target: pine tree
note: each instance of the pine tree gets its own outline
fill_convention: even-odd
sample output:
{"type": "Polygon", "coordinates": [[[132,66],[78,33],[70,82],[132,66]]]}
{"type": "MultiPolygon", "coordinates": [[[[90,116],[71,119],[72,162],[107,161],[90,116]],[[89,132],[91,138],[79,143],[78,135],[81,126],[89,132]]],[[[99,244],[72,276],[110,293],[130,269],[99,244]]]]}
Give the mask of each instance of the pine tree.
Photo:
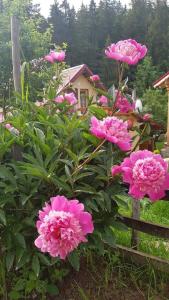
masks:
{"type": "Polygon", "coordinates": [[[139,96],[142,96],[143,94],[146,90],[147,89],[152,87],[153,83],[160,75],[159,71],[158,71],[157,67],[153,66],[152,62],[152,58],[149,56],[147,56],[137,67],[135,85],[136,89],[139,96]]]}
{"type": "Polygon", "coordinates": [[[131,9],[129,9],[125,19],[125,25],[124,30],[125,34],[125,38],[133,38],[142,43],[145,43],[147,31],[152,19],[153,6],[151,2],[152,1],[142,0],[132,0],[131,3],[131,9]]]}
{"type": "Polygon", "coordinates": [[[154,64],[159,66],[162,70],[167,71],[168,71],[169,51],[169,7],[166,0],[158,0],[156,6],[155,4],[154,12],[151,24],[148,30],[147,40],[150,49],[150,53],[153,59],[154,64]]]}

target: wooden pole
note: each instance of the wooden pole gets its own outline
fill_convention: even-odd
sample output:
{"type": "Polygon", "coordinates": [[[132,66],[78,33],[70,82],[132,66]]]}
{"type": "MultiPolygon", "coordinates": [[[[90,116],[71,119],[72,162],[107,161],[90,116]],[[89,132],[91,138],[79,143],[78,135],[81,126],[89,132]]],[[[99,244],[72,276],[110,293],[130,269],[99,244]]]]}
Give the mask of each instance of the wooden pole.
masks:
{"type": "Polygon", "coordinates": [[[16,92],[20,93],[21,91],[20,71],[21,67],[20,54],[20,49],[19,32],[19,22],[16,16],[12,16],[11,19],[11,33],[12,51],[12,56],[13,72],[14,88],[16,92]]]}
{"type": "Polygon", "coordinates": [[[166,88],[168,93],[168,113],[167,128],[167,145],[169,148],[169,81],[168,79],[165,83],[166,88]]]}
{"type": "MultiPolygon", "coordinates": [[[[140,202],[138,200],[132,199],[132,216],[134,219],[138,219],[139,221],[140,217],[140,202]]],[[[134,229],[132,229],[131,242],[131,247],[134,249],[138,249],[139,241],[139,235],[138,231],[137,231],[134,229]]],[[[136,93],[136,89],[133,89],[132,94],[132,98],[135,103],[137,98],[136,93]]],[[[140,149],[136,149],[136,151],[138,150],[140,149]]]]}
{"type": "MultiPolygon", "coordinates": [[[[140,204],[139,200],[137,200],[133,199],[132,202],[132,216],[134,219],[138,219],[139,221],[140,217],[140,204]]],[[[138,231],[137,231],[134,229],[132,229],[131,243],[131,247],[134,249],[138,249],[139,243],[139,235],[138,231]]]]}

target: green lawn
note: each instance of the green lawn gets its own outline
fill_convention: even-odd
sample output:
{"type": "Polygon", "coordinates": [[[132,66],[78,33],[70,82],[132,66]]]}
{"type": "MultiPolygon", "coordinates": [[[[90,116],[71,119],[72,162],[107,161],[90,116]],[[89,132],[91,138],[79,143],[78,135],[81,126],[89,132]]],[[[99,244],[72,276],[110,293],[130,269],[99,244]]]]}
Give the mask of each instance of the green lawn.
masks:
{"type": "MultiPolygon", "coordinates": [[[[146,201],[142,203],[141,214],[141,219],[143,220],[152,222],[157,224],[169,226],[169,202],[163,201],[159,201],[155,203],[152,204],[146,201]]],[[[148,253],[165,259],[169,259],[169,240],[160,239],[160,238],[146,234],[142,233],[139,233],[140,239],[140,243],[139,250],[143,251],[148,253]]],[[[126,246],[130,246],[131,234],[131,230],[126,231],[122,231],[116,230],[117,243],[126,246]]],[[[121,210],[120,212],[122,215],[129,216],[131,215],[131,208],[127,211],[121,210]]]]}

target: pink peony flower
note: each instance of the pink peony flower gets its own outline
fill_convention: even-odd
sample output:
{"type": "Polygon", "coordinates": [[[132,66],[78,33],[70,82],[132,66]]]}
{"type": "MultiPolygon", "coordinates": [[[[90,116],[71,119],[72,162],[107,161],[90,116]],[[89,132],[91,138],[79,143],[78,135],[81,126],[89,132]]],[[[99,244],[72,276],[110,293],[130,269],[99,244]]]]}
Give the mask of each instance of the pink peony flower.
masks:
{"type": "Polygon", "coordinates": [[[124,97],[120,92],[116,100],[115,107],[119,109],[121,111],[119,112],[126,113],[130,111],[133,111],[135,107],[135,104],[134,103],[130,103],[126,97],[124,97]]]}
{"type": "Polygon", "coordinates": [[[63,51],[58,52],[52,51],[51,50],[50,55],[53,59],[55,61],[61,62],[64,61],[65,57],[65,52],[63,51]]]}
{"type": "Polygon", "coordinates": [[[46,204],[42,211],[39,211],[39,219],[36,224],[38,231],[39,235],[35,242],[36,247],[40,249],[43,252],[48,252],[51,256],[56,257],[60,257],[61,259],[65,259],[67,255],[75,249],[82,242],[87,242],[86,236],[88,233],[92,233],[94,229],[91,214],[84,211],[84,205],[80,203],[77,199],[69,200],[63,196],[55,196],[50,199],[51,204],[46,204]]]}
{"type": "Polygon", "coordinates": [[[149,121],[152,117],[152,115],[148,113],[144,115],[143,118],[144,121],[149,121]]]}
{"type": "Polygon", "coordinates": [[[56,97],[54,101],[57,103],[61,103],[65,101],[65,99],[63,95],[60,95],[56,97]]]}
{"type": "Polygon", "coordinates": [[[56,97],[54,101],[57,103],[64,103],[62,102],[66,101],[69,103],[67,104],[73,105],[77,103],[77,100],[74,94],[75,93],[65,93],[64,95],[60,95],[56,97]]]}
{"type": "Polygon", "coordinates": [[[116,166],[112,167],[112,175],[114,176],[118,174],[118,173],[122,173],[124,182],[129,184],[130,186],[129,190],[129,194],[136,199],[141,199],[147,194],[152,201],[159,200],[165,196],[165,190],[169,189],[169,181],[168,164],[164,160],[159,154],[155,154],[147,150],[140,151],[134,152],[129,157],[124,159],[120,166],[116,166]]]}
{"type": "Polygon", "coordinates": [[[65,95],[64,96],[67,101],[70,105],[73,105],[77,103],[77,100],[74,93],[65,93],[65,95]]]}
{"type": "Polygon", "coordinates": [[[90,130],[92,134],[99,138],[108,140],[112,143],[117,145],[122,151],[129,151],[131,148],[131,138],[129,133],[127,129],[128,127],[128,123],[115,117],[107,117],[105,118],[101,121],[97,119],[94,115],[91,119],[91,125],[90,130]]]}
{"type": "Polygon", "coordinates": [[[106,96],[102,95],[98,100],[99,103],[102,104],[108,104],[108,98],[106,96]]]}
{"type": "Polygon", "coordinates": [[[90,76],[90,80],[94,82],[100,81],[100,79],[99,75],[95,74],[97,75],[94,75],[90,76]]]}
{"type": "Polygon", "coordinates": [[[15,135],[19,136],[19,130],[12,126],[11,124],[7,123],[6,125],[5,123],[5,128],[10,131],[13,135],[15,135]]]}
{"type": "Polygon", "coordinates": [[[55,62],[53,58],[50,54],[49,54],[45,56],[44,59],[44,60],[49,62],[53,64],[55,62]]]}
{"type": "Polygon", "coordinates": [[[123,62],[124,62],[130,65],[134,65],[138,63],[138,61],[144,57],[146,55],[147,51],[147,47],[138,43],[134,40],[130,39],[126,40],[124,40],[120,41],[115,44],[111,44],[105,51],[105,53],[108,58],[123,62]]]}
{"type": "Polygon", "coordinates": [[[11,124],[7,123],[6,125],[5,123],[5,128],[9,130],[13,128],[13,126],[11,124]]]}
{"type": "Polygon", "coordinates": [[[5,118],[4,120],[4,114],[2,113],[0,113],[0,123],[4,122],[5,118]]]}
{"type": "Polygon", "coordinates": [[[63,51],[57,52],[53,51],[52,50],[49,54],[44,57],[44,60],[49,61],[47,62],[53,63],[57,61],[57,62],[61,62],[64,61],[65,57],[65,52],[63,51]]]}

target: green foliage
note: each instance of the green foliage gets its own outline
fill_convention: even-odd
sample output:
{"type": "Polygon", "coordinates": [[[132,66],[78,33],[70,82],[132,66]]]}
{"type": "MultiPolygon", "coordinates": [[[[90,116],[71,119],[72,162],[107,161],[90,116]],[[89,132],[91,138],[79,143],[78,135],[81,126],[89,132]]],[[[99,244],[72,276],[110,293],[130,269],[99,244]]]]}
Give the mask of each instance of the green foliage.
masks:
{"type": "Polygon", "coordinates": [[[147,89],[143,95],[143,103],[144,109],[145,111],[153,114],[153,118],[164,125],[165,127],[167,123],[167,93],[163,92],[165,91],[157,90],[147,89]]]}
{"type": "MultiPolygon", "coordinates": [[[[34,245],[34,241],[37,236],[37,231],[35,226],[38,211],[50,197],[59,194],[70,198],[76,198],[84,204],[86,210],[92,214],[95,225],[95,233],[88,237],[88,243],[81,245],[77,252],[73,252],[68,258],[69,264],[78,271],[80,266],[79,255],[88,249],[92,249],[104,255],[104,248],[107,244],[111,246],[115,244],[114,228],[124,229],[116,220],[119,206],[126,205],[126,188],[115,183],[111,184],[110,168],[118,156],[119,150],[115,147],[111,148],[107,141],[98,151],[94,152],[100,141],[89,134],[89,124],[91,116],[95,115],[102,119],[105,115],[104,109],[91,105],[87,113],[82,117],[70,112],[70,107],[66,103],[56,104],[51,98],[57,87],[50,82],[45,95],[49,102],[43,107],[36,107],[34,103],[29,102],[29,97],[18,99],[17,107],[12,112],[12,116],[7,117],[6,122],[11,124],[20,131],[18,136],[10,132],[1,123],[0,148],[1,159],[0,172],[0,190],[1,194],[0,201],[0,220],[2,261],[3,269],[6,274],[6,285],[10,279],[12,288],[7,291],[9,299],[23,299],[24,295],[54,295],[58,294],[57,283],[68,273],[66,265],[58,259],[51,258],[47,255],[39,252],[34,245]],[[7,271],[11,274],[15,271],[15,276],[8,276],[7,271]],[[120,198],[120,192],[124,197],[120,198]]],[[[22,77],[24,91],[25,81],[22,77]]]]}
{"type": "Polygon", "coordinates": [[[39,13],[37,7],[32,5],[32,1],[28,0],[23,1],[17,0],[11,1],[5,0],[7,1],[3,1],[3,8],[0,12],[0,54],[1,52],[0,61],[0,106],[4,106],[4,102],[9,104],[12,92],[12,84],[13,86],[12,77],[11,45],[10,26],[10,17],[12,13],[18,16],[20,25],[20,32],[21,54],[21,60],[28,61],[32,60],[35,57],[39,58],[44,56],[48,51],[50,47],[51,39],[51,27],[47,25],[45,20],[39,13]]]}
{"type": "Polygon", "coordinates": [[[152,58],[149,56],[147,56],[140,65],[137,66],[136,76],[135,85],[137,92],[138,95],[141,96],[144,94],[145,90],[152,87],[154,81],[159,77],[159,73],[157,69],[152,63],[152,58]]]}

